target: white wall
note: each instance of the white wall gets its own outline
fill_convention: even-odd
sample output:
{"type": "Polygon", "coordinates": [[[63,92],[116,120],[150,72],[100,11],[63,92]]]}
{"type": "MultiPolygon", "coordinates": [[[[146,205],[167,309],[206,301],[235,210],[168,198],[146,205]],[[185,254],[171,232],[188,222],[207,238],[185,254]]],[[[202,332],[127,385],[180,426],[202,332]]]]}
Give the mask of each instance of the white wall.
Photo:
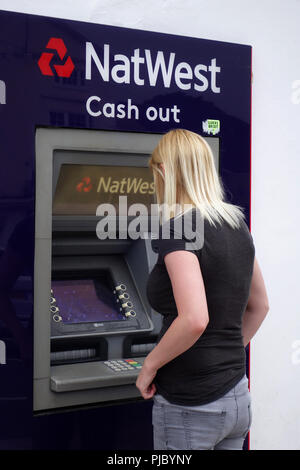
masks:
{"type": "Polygon", "coordinates": [[[271,307],[269,315],[251,344],[251,386],[253,405],[253,423],[251,431],[251,449],[300,449],[300,285],[300,260],[298,243],[300,192],[299,188],[300,174],[300,104],[296,104],[300,94],[292,101],[292,83],[300,77],[300,0],[290,0],[109,0],[0,0],[0,8],[9,10],[170,33],[253,45],[253,75],[252,192],[252,228],[257,254],[266,282],[271,307]]]}

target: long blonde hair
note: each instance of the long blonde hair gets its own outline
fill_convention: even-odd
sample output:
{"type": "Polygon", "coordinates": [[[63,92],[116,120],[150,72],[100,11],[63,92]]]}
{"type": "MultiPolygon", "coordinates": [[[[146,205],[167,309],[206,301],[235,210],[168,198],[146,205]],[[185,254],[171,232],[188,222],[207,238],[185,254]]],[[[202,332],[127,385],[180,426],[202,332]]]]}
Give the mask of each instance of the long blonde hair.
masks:
{"type": "Polygon", "coordinates": [[[213,156],[210,146],[199,134],[183,129],[174,129],[163,135],[150,158],[149,165],[153,172],[157,201],[159,205],[165,205],[171,207],[180,206],[180,212],[184,213],[184,205],[188,204],[199,209],[203,218],[208,220],[210,224],[215,225],[225,220],[234,228],[239,227],[241,221],[244,217],[241,207],[228,203],[224,201],[224,191],[215,167],[213,156]],[[160,167],[161,163],[164,167],[164,173],[160,167]]]}

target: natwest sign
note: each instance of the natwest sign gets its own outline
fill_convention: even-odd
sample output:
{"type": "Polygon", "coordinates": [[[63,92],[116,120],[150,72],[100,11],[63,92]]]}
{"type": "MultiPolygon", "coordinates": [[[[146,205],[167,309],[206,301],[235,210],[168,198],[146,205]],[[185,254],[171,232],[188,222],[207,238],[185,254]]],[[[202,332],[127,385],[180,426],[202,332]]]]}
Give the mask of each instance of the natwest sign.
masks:
{"type": "MultiPolygon", "coordinates": [[[[113,81],[118,84],[134,84],[138,86],[148,86],[155,87],[158,83],[168,89],[173,83],[180,89],[185,91],[192,90],[203,92],[209,89],[214,93],[220,93],[221,89],[218,83],[218,75],[221,71],[221,67],[217,65],[217,59],[212,57],[207,64],[199,63],[193,66],[188,62],[176,61],[176,52],[166,53],[162,51],[152,51],[148,49],[135,48],[129,56],[123,53],[114,53],[109,44],[104,44],[101,53],[97,52],[92,42],[86,42],[85,67],[85,78],[90,81],[96,70],[103,82],[113,81]]],[[[46,48],[56,52],[43,52],[38,61],[38,65],[43,75],[54,76],[54,70],[59,77],[70,77],[74,69],[74,64],[71,58],[67,53],[67,48],[62,38],[51,37],[48,42],[46,48]],[[56,63],[55,55],[64,63],[56,63]]]]}
{"type": "Polygon", "coordinates": [[[213,93],[220,93],[220,88],[217,83],[217,74],[221,72],[221,67],[217,66],[216,58],[212,58],[209,64],[199,64],[192,66],[187,62],[176,62],[176,53],[171,52],[165,56],[164,51],[158,51],[152,52],[149,48],[142,51],[138,48],[134,50],[131,56],[118,53],[114,54],[109,44],[104,44],[102,53],[100,58],[91,42],[86,42],[86,65],[85,78],[91,81],[92,75],[92,64],[94,64],[102,80],[106,82],[112,81],[121,84],[128,84],[133,83],[139,86],[148,85],[154,87],[160,80],[165,88],[169,88],[173,80],[177,87],[183,90],[189,90],[193,89],[199,92],[203,92],[210,88],[213,93]]]}

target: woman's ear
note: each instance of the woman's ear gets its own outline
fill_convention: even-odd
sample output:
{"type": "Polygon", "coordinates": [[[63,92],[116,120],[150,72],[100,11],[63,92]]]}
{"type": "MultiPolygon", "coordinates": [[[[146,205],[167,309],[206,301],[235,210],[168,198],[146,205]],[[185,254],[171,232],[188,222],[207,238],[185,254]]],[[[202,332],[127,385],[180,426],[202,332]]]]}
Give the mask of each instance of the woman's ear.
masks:
{"type": "Polygon", "coordinates": [[[161,163],[160,162],[159,167],[163,173],[164,176],[165,174],[165,170],[164,165],[165,164],[161,163]]]}

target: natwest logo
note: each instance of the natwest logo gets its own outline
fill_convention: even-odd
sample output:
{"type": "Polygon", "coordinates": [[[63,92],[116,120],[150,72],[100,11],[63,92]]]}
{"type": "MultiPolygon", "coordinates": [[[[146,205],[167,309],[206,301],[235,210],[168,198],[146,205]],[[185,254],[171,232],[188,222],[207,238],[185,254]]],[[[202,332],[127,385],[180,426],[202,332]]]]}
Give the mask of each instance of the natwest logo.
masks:
{"type": "Polygon", "coordinates": [[[92,188],[91,178],[88,176],[84,177],[83,178],[76,186],[76,190],[79,192],[90,192],[92,188]]]}
{"type": "MultiPolygon", "coordinates": [[[[85,80],[92,80],[92,76],[97,76],[104,82],[113,82],[117,84],[133,84],[139,86],[162,87],[169,88],[173,86],[185,91],[192,90],[199,92],[211,91],[213,93],[221,93],[220,81],[221,66],[217,65],[217,57],[211,57],[204,63],[191,63],[187,61],[180,61],[175,52],[153,50],[136,48],[132,51],[115,51],[108,43],[96,48],[88,40],[85,44],[85,80]]],[[[53,52],[43,52],[37,63],[43,75],[54,76],[53,67],[58,77],[70,77],[74,69],[74,64],[71,57],[67,55],[67,49],[63,39],[51,37],[46,47],[53,52]],[[61,64],[57,63],[54,56],[65,62],[61,64]]]]}
{"type": "Polygon", "coordinates": [[[97,71],[103,81],[108,82],[112,81],[118,84],[134,84],[140,86],[149,86],[153,87],[162,85],[166,88],[170,88],[173,84],[182,90],[195,90],[199,92],[205,92],[207,89],[214,93],[221,93],[221,88],[218,81],[221,71],[221,67],[217,65],[217,59],[214,57],[210,58],[210,62],[204,63],[192,64],[186,61],[180,62],[175,52],[157,51],[137,48],[132,51],[130,55],[119,52],[115,54],[113,50],[109,44],[105,44],[96,51],[92,42],[86,42],[86,63],[85,78],[90,81],[93,74],[97,71]]]}
{"type": "Polygon", "coordinates": [[[65,60],[63,64],[51,63],[53,58],[55,54],[54,52],[43,52],[40,57],[38,61],[38,65],[43,75],[54,76],[54,73],[51,65],[53,66],[58,76],[68,78],[72,73],[74,69],[74,64],[70,56],[65,59],[67,53],[67,49],[64,41],[60,38],[55,38],[51,37],[46,45],[46,49],[55,50],[59,57],[61,61],[65,60]]]}

